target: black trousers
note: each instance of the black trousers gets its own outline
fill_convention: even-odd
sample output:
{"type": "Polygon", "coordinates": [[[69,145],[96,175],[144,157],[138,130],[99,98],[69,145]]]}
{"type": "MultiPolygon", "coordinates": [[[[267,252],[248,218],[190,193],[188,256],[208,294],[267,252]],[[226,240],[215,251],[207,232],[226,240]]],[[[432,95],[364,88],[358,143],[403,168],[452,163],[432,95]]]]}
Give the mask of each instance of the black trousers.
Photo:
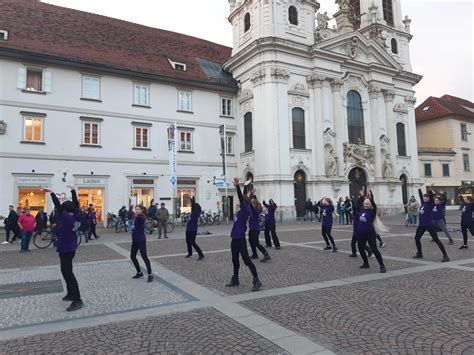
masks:
{"type": "Polygon", "coordinates": [[[257,248],[264,255],[268,255],[268,253],[264,247],[260,244],[259,239],[259,235],[260,231],[258,230],[250,230],[249,233],[249,241],[252,252],[252,255],[256,256],[257,254],[257,248]]]}
{"type": "Polygon", "coordinates": [[[234,271],[233,276],[238,279],[240,265],[239,260],[239,254],[243,260],[245,265],[249,268],[254,278],[258,277],[257,271],[255,266],[252,262],[249,256],[245,237],[239,239],[232,239],[231,244],[231,248],[233,268],[234,271]]]}
{"type": "Polygon", "coordinates": [[[136,256],[137,256],[138,251],[140,251],[141,256],[145,263],[147,270],[148,275],[152,275],[152,271],[150,261],[147,255],[146,240],[144,240],[144,241],[136,243],[132,243],[131,252],[131,259],[136,269],[137,273],[141,273],[141,269],[138,261],[136,256]]]}
{"type": "Polygon", "coordinates": [[[421,241],[420,241],[423,235],[426,231],[428,231],[432,239],[437,245],[441,251],[443,255],[447,255],[446,251],[443,244],[442,243],[439,239],[433,223],[432,225],[426,226],[418,226],[416,232],[415,237],[415,241],[417,249],[417,254],[419,255],[423,255],[422,252],[421,241]]]}
{"type": "Polygon", "coordinates": [[[467,235],[468,229],[471,234],[471,236],[474,236],[474,223],[469,224],[461,223],[461,230],[462,232],[464,245],[467,245],[468,237],[468,233],[467,235]]]}
{"type": "Polygon", "coordinates": [[[272,245],[272,239],[275,246],[276,247],[280,247],[280,243],[278,237],[276,233],[276,224],[274,223],[271,224],[265,223],[265,228],[264,232],[266,245],[267,247],[271,247],[272,245]],[[271,240],[270,237],[270,232],[271,234],[271,240]]]}
{"type": "Polygon", "coordinates": [[[88,236],[88,240],[91,240],[91,236],[94,235],[94,238],[97,239],[96,228],[96,224],[91,224],[89,230],[88,236]]]}
{"type": "Polygon", "coordinates": [[[186,231],[186,241],[188,253],[189,257],[190,256],[192,255],[192,248],[194,247],[199,256],[203,256],[203,255],[202,251],[198,245],[197,246],[196,239],[197,231],[186,231]]]}
{"type": "Polygon", "coordinates": [[[368,243],[370,247],[380,266],[384,266],[383,259],[377,247],[376,238],[376,234],[372,232],[373,233],[366,233],[358,234],[356,238],[357,238],[358,248],[361,256],[363,260],[364,264],[368,264],[368,258],[366,252],[366,243],[368,243]]]}
{"type": "Polygon", "coordinates": [[[73,259],[75,255],[75,252],[69,252],[65,253],[59,253],[61,272],[66,283],[67,290],[67,294],[75,301],[80,301],[81,299],[79,288],[77,281],[73,272],[73,259]]]}
{"type": "MultiPolygon", "coordinates": [[[[351,246],[352,254],[355,255],[357,254],[357,248],[356,250],[357,242],[357,235],[354,233],[353,233],[351,242],[351,246]]],[[[366,244],[364,248],[366,251],[367,252],[371,252],[371,250],[366,244]]]]}
{"type": "Polygon", "coordinates": [[[13,240],[14,242],[17,238],[18,237],[19,239],[19,230],[18,226],[15,226],[5,225],[6,239],[7,243],[9,241],[10,237],[10,233],[13,232],[12,242],[13,240]]]}
{"type": "Polygon", "coordinates": [[[328,247],[330,244],[331,243],[333,247],[335,247],[335,243],[333,238],[331,234],[332,226],[322,225],[322,235],[328,247]]]}
{"type": "Polygon", "coordinates": [[[352,216],[351,212],[350,212],[346,210],[345,213],[346,220],[346,224],[350,224],[348,223],[352,224],[352,216]]]}

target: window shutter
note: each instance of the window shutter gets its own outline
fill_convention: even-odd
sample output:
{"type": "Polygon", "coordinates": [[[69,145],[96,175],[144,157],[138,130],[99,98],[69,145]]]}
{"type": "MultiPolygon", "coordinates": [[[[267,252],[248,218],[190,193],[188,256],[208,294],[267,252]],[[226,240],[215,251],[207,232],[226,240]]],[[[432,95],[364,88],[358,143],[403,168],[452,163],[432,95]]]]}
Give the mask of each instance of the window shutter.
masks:
{"type": "Polygon", "coordinates": [[[43,91],[46,92],[51,92],[52,88],[52,72],[48,71],[44,70],[46,71],[43,71],[43,91]]]}
{"type": "Polygon", "coordinates": [[[18,81],[17,88],[20,89],[25,89],[26,87],[26,71],[27,71],[25,67],[22,67],[18,68],[18,81]]]}

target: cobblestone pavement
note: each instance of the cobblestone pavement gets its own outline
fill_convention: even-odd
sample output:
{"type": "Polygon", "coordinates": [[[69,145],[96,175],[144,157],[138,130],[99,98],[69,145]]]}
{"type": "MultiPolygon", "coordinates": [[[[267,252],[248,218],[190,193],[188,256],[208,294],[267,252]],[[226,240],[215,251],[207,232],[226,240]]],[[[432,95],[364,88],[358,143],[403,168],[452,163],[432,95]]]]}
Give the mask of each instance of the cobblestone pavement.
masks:
{"type": "Polygon", "coordinates": [[[430,271],[402,277],[344,286],[256,300],[245,302],[244,305],[269,318],[340,353],[377,354],[474,354],[474,273],[449,269],[445,269],[441,278],[439,271],[430,271]]]}
{"type": "Polygon", "coordinates": [[[138,354],[157,353],[188,354],[192,353],[219,354],[229,353],[242,354],[269,354],[284,353],[283,349],[215,310],[208,308],[199,310],[124,322],[120,322],[83,329],[62,332],[54,334],[38,335],[6,342],[0,342],[0,353],[16,354],[29,353],[57,354],[68,353],[90,354],[95,353],[112,354],[123,353],[138,354]]]}

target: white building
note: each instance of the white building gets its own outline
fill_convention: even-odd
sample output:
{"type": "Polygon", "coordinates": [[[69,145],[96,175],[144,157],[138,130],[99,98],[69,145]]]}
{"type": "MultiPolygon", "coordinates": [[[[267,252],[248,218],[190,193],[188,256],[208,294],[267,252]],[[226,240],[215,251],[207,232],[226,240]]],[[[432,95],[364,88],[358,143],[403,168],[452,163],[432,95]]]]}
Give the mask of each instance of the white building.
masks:
{"type": "Polygon", "coordinates": [[[148,207],[151,199],[165,203],[173,210],[166,126],[176,121],[178,132],[177,204],[182,211],[190,208],[190,195],[195,195],[203,208],[215,211],[221,207],[225,190],[214,185],[214,178],[222,178],[219,126],[225,124],[227,132],[227,164],[228,176],[236,175],[234,97],[237,87],[231,76],[222,71],[222,63],[229,58],[231,49],[195,38],[30,0],[15,1],[0,0],[0,166],[0,214],[6,215],[9,204],[23,207],[30,206],[34,212],[42,207],[50,211],[53,203],[41,187],[48,187],[65,197],[67,193],[66,182],[75,181],[82,205],[94,204],[102,220],[109,211],[116,212],[123,205],[142,203],[148,207]]]}
{"type": "Polygon", "coordinates": [[[384,0],[338,0],[339,11],[334,15],[337,25],[330,29],[327,14],[317,13],[320,5],[316,0],[246,1],[230,0],[230,19],[233,26],[233,55],[224,66],[239,84],[237,122],[241,152],[238,162],[239,176],[253,176],[261,198],[274,198],[284,219],[304,214],[304,202],[307,197],[314,199],[324,196],[335,197],[353,195],[366,182],[372,187],[379,207],[386,213],[400,211],[407,196],[419,182],[413,86],[422,78],[411,72],[409,45],[411,37],[409,17],[402,18],[400,1],[384,0]]]}

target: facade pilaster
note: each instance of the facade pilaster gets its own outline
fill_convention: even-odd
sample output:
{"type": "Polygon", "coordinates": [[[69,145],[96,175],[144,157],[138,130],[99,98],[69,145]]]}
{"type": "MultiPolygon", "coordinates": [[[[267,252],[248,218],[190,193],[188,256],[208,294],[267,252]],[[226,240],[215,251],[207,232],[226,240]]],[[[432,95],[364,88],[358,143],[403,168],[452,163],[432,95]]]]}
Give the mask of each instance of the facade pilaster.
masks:
{"type": "Polygon", "coordinates": [[[324,104],[322,87],[326,77],[319,75],[311,75],[306,78],[311,91],[311,119],[313,122],[313,126],[315,129],[314,135],[315,139],[310,140],[315,142],[312,147],[312,154],[315,160],[314,173],[321,176],[325,175],[325,165],[324,150],[321,145],[324,140],[323,133],[324,129],[323,124],[323,108],[324,104]]]}
{"type": "Polygon", "coordinates": [[[417,148],[416,122],[415,115],[415,109],[416,99],[413,95],[409,95],[405,97],[405,101],[407,105],[408,113],[407,125],[406,140],[410,142],[408,154],[410,154],[411,160],[411,167],[412,179],[419,179],[419,164],[417,148]]]}
{"type": "Polygon", "coordinates": [[[390,140],[389,143],[390,160],[392,164],[393,169],[393,173],[395,173],[397,157],[398,153],[397,144],[397,137],[396,133],[393,106],[393,100],[396,93],[392,90],[385,90],[383,93],[385,104],[385,110],[387,126],[387,133],[390,140]]]}
{"type": "Polygon", "coordinates": [[[380,130],[379,125],[381,120],[379,119],[380,117],[378,109],[378,100],[381,95],[381,90],[379,87],[371,85],[368,89],[369,94],[370,106],[371,129],[373,140],[373,144],[375,148],[375,179],[382,179],[382,168],[381,153],[380,130]]]}
{"type": "MultiPolygon", "coordinates": [[[[341,92],[343,81],[340,79],[334,79],[330,82],[332,90],[333,122],[336,134],[335,139],[335,146],[333,147],[335,151],[338,156],[342,156],[343,134],[343,106],[341,92]]],[[[338,159],[338,176],[343,176],[344,172],[343,159],[338,159]]]]}

